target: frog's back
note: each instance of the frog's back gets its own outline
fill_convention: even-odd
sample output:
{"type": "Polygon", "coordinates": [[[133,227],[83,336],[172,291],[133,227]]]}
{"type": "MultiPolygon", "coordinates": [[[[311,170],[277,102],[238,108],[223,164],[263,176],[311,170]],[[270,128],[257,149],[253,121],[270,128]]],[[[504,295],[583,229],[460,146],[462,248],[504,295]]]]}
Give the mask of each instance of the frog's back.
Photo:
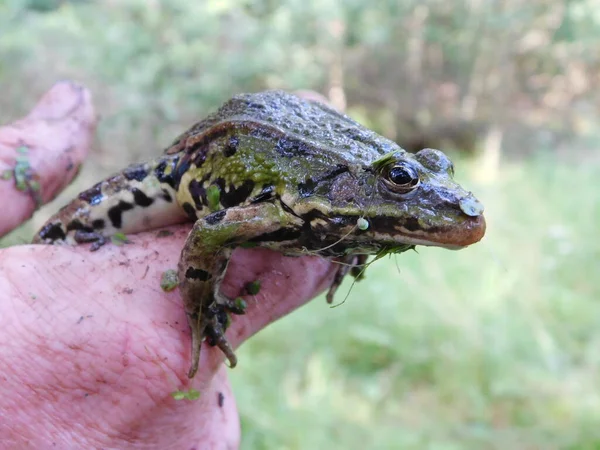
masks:
{"type": "Polygon", "coordinates": [[[147,163],[133,165],[82,193],[47,222],[35,238],[34,242],[55,243],[66,242],[72,244],[87,239],[101,238],[120,232],[128,234],[196,219],[221,209],[268,200],[275,196],[295,195],[298,188],[349,166],[368,164],[382,155],[398,148],[396,144],[363,127],[351,119],[320,103],[307,101],[280,91],[268,91],[263,93],[238,95],[227,102],[216,112],[193,126],[177,138],[161,157],[147,163]]]}
{"type": "Polygon", "coordinates": [[[283,157],[304,156],[317,153],[321,156],[329,155],[351,163],[368,163],[382,155],[399,148],[395,143],[366,128],[350,118],[319,102],[303,100],[296,96],[282,91],[266,91],[259,93],[238,95],[229,100],[215,113],[196,124],[176,139],[167,152],[171,154],[178,152],[193,151],[195,144],[202,140],[212,140],[218,135],[237,128],[242,133],[246,131],[255,135],[269,136],[274,142],[282,139],[289,142],[282,143],[274,156],[278,154],[283,157]],[[294,152],[294,144],[301,148],[294,152]]]}
{"type": "Polygon", "coordinates": [[[367,129],[351,119],[320,103],[307,101],[281,91],[268,91],[256,94],[244,94],[232,98],[215,113],[197,124],[178,138],[166,154],[181,154],[175,173],[177,199],[192,219],[201,217],[214,210],[264,201],[276,196],[292,199],[298,197],[298,191],[355,166],[364,166],[393,150],[401,150],[396,144],[367,129]],[[210,207],[211,200],[208,190],[217,188],[220,202],[210,207]]]}

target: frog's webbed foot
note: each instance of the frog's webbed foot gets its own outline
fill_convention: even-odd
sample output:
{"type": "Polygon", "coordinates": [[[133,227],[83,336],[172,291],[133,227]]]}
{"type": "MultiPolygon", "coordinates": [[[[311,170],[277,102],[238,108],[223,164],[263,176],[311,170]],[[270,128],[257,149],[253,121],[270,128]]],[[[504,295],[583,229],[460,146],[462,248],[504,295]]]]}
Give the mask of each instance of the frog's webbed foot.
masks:
{"type": "Polygon", "coordinates": [[[204,339],[210,346],[216,346],[224,353],[232,368],[237,365],[237,358],[233,349],[226,338],[225,333],[230,323],[229,314],[245,314],[244,305],[234,301],[219,293],[213,293],[214,286],[220,286],[225,271],[213,278],[210,272],[215,266],[226,268],[231,251],[218,253],[213,260],[208,262],[204,269],[200,268],[201,261],[197,261],[185,271],[184,278],[180,280],[180,287],[184,300],[192,336],[192,363],[187,376],[192,379],[198,370],[201,347],[204,339]]]}
{"type": "Polygon", "coordinates": [[[74,235],[74,239],[78,244],[87,243],[93,243],[90,247],[90,251],[95,251],[97,250],[108,242],[105,236],[97,232],[91,231],[77,230],[74,235]]]}
{"type": "Polygon", "coordinates": [[[233,368],[237,365],[237,358],[233,349],[227,340],[225,334],[230,322],[229,313],[240,315],[245,313],[245,309],[238,303],[225,297],[220,296],[219,300],[198,314],[188,315],[188,321],[190,325],[192,333],[192,364],[188,373],[188,378],[193,378],[198,369],[201,345],[204,338],[210,346],[217,346],[225,355],[229,362],[230,367],[233,368]]]}
{"type": "Polygon", "coordinates": [[[234,368],[237,364],[237,358],[233,349],[225,337],[225,332],[228,327],[230,321],[228,313],[240,314],[244,314],[245,311],[241,311],[229,308],[229,305],[217,303],[214,306],[209,308],[211,317],[204,333],[208,344],[212,346],[217,346],[225,355],[229,362],[231,368],[234,368]]]}
{"type": "Polygon", "coordinates": [[[346,275],[350,274],[352,276],[359,282],[364,276],[365,265],[369,255],[361,255],[348,255],[337,260],[339,266],[328,292],[326,296],[327,304],[332,304],[334,296],[346,275]]]}

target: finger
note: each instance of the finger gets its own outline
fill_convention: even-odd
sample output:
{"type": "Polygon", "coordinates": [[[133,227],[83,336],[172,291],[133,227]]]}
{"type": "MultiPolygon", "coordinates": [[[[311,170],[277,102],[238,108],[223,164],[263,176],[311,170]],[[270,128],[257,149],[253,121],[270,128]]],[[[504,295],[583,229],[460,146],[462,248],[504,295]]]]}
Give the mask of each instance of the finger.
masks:
{"type": "Polygon", "coordinates": [[[57,84],[45,94],[29,115],[9,125],[0,128],[0,174],[6,175],[0,178],[0,197],[5,208],[0,219],[0,237],[30,217],[37,206],[35,197],[38,193],[42,203],[49,201],[69,183],[76,174],[81,163],[89,150],[95,128],[96,120],[90,93],[86,88],[71,82],[62,82],[57,84]],[[31,192],[18,183],[19,176],[13,172],[19,158],[22,162],[20,174],[39,182],[39,192],[31,192]]]}
{"type": "MultiPolygon", "coordinates": [[[[143,439],[165,446],[165,438],[199,443],[217,429],[236,429],[235,405],[231,403],[211,422],[219,403],[218,392],[224,393],[224,372],[214,377],[223,368],[221,351],[204,345],[200,372],[192,382],[185,377],[190,363],[190,334],[178,291],[166,293],[160,288],[160,276],[166,270],[175,268],[189,227],[181,226],[172,236],[160,239],[153,232],[132,236],[135,245],[107,248],[91,255],[85,247],[20,246],[0,253],[0,270],[7,278],[0,289],[9,298],[20,300],[9,305],[0,302],[0,329],[10,333],[11,346],[0,346],[0,373],[9,373],[8,397],[0,398],[0,408],[13,397],[31,399],[30,420],[45,410],[51,423],[26,420],[22,424],[31,439],[42,436],[41,429],[55,430],[56,419],[66,426],[75,419],[86,429],[94,430],[89,435],[105,446],[116,429],[120,438],[143,439]],[[171,392],[192,387],[202,392],[202,401],[174,401],[171,392]]],[[[302,304],[326,286],[331,276],[331,265],[318,258],[286,258],[278,253],[257,249],[235,252],[223,289],[226,294],[234,295],[249,281],[261,279],[263,287],[255,299],[250,299],[247,315],[234,318],[228,336],[237,345],[268,323],[302,304]]]]}

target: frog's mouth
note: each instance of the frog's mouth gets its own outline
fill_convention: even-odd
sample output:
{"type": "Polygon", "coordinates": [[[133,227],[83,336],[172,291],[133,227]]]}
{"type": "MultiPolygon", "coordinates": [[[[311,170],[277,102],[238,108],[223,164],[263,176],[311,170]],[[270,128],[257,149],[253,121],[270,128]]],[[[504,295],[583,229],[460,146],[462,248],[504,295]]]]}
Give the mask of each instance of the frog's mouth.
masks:
{"type": "Polygon", "coordinates": [[[371,231],[365,230],[365,234],[369,234],[369,238],[381,242],[394,242],[400,244],[435,246],[450,249],[460,249],[480,241],[484,236],[486,228],[486,222],[483,215],[472,217],[465,217],[461,220],[447,226],[441,225],[427,226],[416,220],[407,220],[400,223],[397,218],[391,219],[384,217],[375,217],[369,219],[371,231]]]}

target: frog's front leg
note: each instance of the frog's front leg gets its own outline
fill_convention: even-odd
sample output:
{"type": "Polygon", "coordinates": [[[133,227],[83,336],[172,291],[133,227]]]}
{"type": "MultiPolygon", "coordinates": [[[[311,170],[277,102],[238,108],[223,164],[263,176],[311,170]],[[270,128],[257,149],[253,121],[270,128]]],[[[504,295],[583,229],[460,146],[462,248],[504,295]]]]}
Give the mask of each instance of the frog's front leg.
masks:
{"type": "Polygon", "coordinates": [[[192,335],[192,363],[188,376],[192,379],[198,368],[202,340],[206,338],[209,344],[218,346],[228,358],[232,368],[238,363],[234,353],[224,334],[228,323],[228,313],[244,314],[244,307],[220,293],[220,286],[225,274],[233,248],[249,241],[265,236],[265,240],[272,242],[277,240],[275,232],[282,230],[295,230],[301,228],[302,220],[284,210],[278,205],[271,203],[263,203],[218,211],[198,220],[188,236],[179,261],[179,285],[192,335]]]}

